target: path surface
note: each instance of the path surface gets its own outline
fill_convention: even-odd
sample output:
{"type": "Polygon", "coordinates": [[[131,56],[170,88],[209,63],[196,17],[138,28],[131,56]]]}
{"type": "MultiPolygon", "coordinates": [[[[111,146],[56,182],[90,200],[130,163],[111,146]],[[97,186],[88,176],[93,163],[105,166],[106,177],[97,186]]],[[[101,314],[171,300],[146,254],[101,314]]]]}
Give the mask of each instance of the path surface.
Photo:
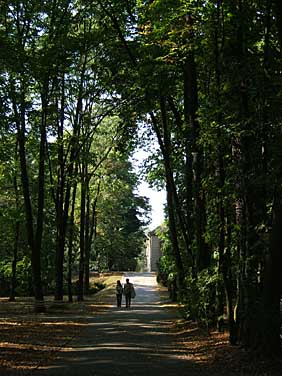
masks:
{"type": "MultiPolygon", "coordinates": [[[[46,376],[125,376],[130,375],[139,376],[166,376],[187,375],[192,376],[205,374],[199,366],[189,360],[184,350],[179,347],[175,347],[173,333],[168,331],[168,327],[177,317],[177,310],[171,306],[166,305],[161,302],[154,274],[150,273],[129,273],[123,277],[122,284],[128,276],[135,287],[137,297],[133,300],[131,309],[117,308],[112,305],[99,314],[89,319],[89,323],[82,332],[80,337],[71,343],[71,347],[64,349],[59,353],[59,357],[45,369],[34,370],[32,374],[46,376]]],[[[112,294],[111,303],[115,303],[115,298],[112,294]]]]}

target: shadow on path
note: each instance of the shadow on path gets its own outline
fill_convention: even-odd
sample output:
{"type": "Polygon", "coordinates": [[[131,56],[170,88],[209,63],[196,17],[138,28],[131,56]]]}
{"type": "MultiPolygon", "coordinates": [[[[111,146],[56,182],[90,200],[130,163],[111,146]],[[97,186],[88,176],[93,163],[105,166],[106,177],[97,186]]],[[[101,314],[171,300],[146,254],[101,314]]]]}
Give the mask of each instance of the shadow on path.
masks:
{"type": "Polygon", "coordinates": [[[90,375],[101,376],[107,375],[112,376],[126,375],[147,376],[174,376],[178,374],[190,376],[199,375],[207,375],[201,367],[192,361],[181,346],[174,344],[174,334],[168,330],[171,322],[177,318],[177,312],[176,308],[160,300],[160,296],[155,279],[155,275],[150,273],[134,274],[129,274],[130,281],[134,283],[137,295],[131,309],[117,308],[112,304],[115,301],[114,291],[106,303],[111,303],[109,307],[98,315],[88,319],[89,323],[82,332],[80,337],[75,339],[70,346],[61,350],[56,360],[46,368],[34,370],[31,374],[46,376],[86,376],[90,375]]]}

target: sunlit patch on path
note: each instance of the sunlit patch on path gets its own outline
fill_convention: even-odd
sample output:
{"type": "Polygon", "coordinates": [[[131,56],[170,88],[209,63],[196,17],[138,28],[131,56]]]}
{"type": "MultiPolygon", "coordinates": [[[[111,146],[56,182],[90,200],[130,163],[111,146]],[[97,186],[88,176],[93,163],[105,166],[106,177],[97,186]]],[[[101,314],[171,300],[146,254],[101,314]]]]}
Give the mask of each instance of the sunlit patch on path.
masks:
{"type": "Polygon", "coordinates": [[[198,328],[196,324],[185,322],[178,317],[178,306],[168,301],[166,290],[157,286],[155,274],[149,273],[129,273],[117,277],[124,283],[127,276],[133,284],[137,294],[130,309],[126,309],[123,304],[121,308],[116,307],[114,284],[109,288],[86,300],[82,305],[73,305],[70,311],[34,316],[30,315],[23,318],[20,312],[0,319],[0,327],[2,338],[0,345],[0,376],[146,376],[219,376],[262,376],[281,376],[281,369],[277,373],[272,365],[262,364],[258,368],[256,363],[251,363],[246,353],[245,359],[239,349],[228,346],[228,334],[209,333],[198,328]],[[263,371],[271,369],[271,373],[263,371]]]}
{"type": "MultiPolygon", "coordinates": [[[[100,307],[103,312],[94,316],[88,323],[87,328],[82,331],[82,335],[72,343],[72,347],[68,346],[60,351],[58,358],[47,367],[39,369],[35,372],[43,376],[102,375],[154,375],[158,374],[167,375],[175,375],[180,369],[185,370],[191,361],[187,355],[184,348],[175,345],[175,335],[170,330],[171,324],[177,317],[177,309],[167,301],[161,300],[155,274],[151,273],[128,273],[123,276],[122,283],[128,278],[135,285],[136,297],[132,302],[132,306],[129,310],[124,307],[124,301],[121,308],[115,307],[115,296],[114,292],[106,297],[104,302],[100,301],[100,307]]],[[[192,367],[198,367],[194,363],[192,367]]]]}

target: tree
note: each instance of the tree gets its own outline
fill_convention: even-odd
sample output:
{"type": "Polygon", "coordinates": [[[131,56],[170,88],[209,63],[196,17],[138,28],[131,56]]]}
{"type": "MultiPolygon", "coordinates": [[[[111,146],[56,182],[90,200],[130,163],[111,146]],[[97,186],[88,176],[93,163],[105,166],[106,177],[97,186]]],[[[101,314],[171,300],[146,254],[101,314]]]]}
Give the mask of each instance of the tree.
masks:
{"type": "Polygon", "coordinates": [[[103,178],[101,182],[101,189],[97,205],[97,232],[94,244],[95,259],[99,269],[120,270],[135,270],[138,257],[144,248],[144,243],[145,239],[144,228],[147,222],[146,217],[148,209],[148,204],[146,199],[135,194],[134,190],[138,181],[136,175],[133,173],[131,163],[127,160],[126,156],[122,156],[119,152],[115,153],[112,152],[108,161],[103,170],[103,178]]]}

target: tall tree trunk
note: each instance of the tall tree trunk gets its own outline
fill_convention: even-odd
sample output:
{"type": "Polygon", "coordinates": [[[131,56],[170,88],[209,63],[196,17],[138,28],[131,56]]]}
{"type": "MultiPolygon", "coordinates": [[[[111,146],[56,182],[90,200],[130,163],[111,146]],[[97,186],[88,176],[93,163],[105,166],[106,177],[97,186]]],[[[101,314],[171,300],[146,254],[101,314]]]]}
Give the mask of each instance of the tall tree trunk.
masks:
{"type": "Polygon", "coordinates": [[[84,284],[85,262],[85,230],[86,208],[87,185],[87,168],[84,161],[82,161],[81,172],[81,186],[80,209],[80,247],[79,268],[79,272],[77,298],[78,301],[82,301],[84,297],[84,284]]]}
{"type": "MultiPolygon", "coordinates": [[[[83,60],[82,68],[80,76],[80,83],[73,127],[73,132],[71,140],[69,161],[66,172],[65,165],[60,167],[65,169],[61,173],[61,177],[65,176],[61,181],[62,187],[59,187],[60,191],[60,204],[59,215],[57,221],[59,228],[57,229],[58,235],[58,240],[56,248],[56,277],[55,300],[63,300],[63,274],[64,262],[65,244],[69,212],[71,189],[73,185],[74,167],[75,162],[78,157],[78,144],[80,132],[80,117],[82,110],[82,100],[83,86],[86,63],[86,56],[83,60]]],[[[64,121],[64,108],[65,94],[62,90],[61,119],[61,125],[64,121]]]]}
{"type": "MultiPolygon", "coordinates": [[[[17,139],[19,147],[19,154],[21,170],[21,177],[24,201],[26,221],[27,237],[31,253],[31,258],[33,282],[33,287],[35,299],[35,312],[44,312],[45,310],[43,295],[41,275],[41,268],[40,249],[37,245],[41,245],[41,243],[36,243],[34,232],[33,215],[29,186],[29,180],[26,159],[25,136],[25,131],[26,129],[25,124],[26,112],[25,91],[24,82],[21,83],[20,104],[20,109],[18,109],[15,93],[16,93],[14,84],[11,81],[11,91],[12,93],[11,98],[16,121],[17,133],[17,139]]],[[[41,137],[41,143],[42,141],[42,135],[41,137]]]]}
{"type": "Polygon", "coordinates": [[[72,196],[72,200],[70,218],[69,234],[68,249],[68,274],[67,278],[68,284],[68,300],[69,302],[73,302],[72,280],[73,257],[73,248],[74,228],[74,220],[75,204],[77,185],[77,183],[75,183],[73,189],[72,196]]]}
{"type": "Polygon", "coordinates": [[[184,281],[184,268],[182,259],[180,251],[177,229],[175,213],[177,211],[175,199],[175,188],[170,158],[171,158],[171,151],[170,138],[167,121],[165,105],[165,98],[162,96],[160,100],[162,125],[163,133],[163,138],[162,136],[156,120],[152,114],[151,115],[152,120],[154,129],[156,133],[163,157],[165,170],[166,182],[167,200],[169,220],[169,226],[170,236],[176,264],[177,271],[178,287],[180,295],[182,294],[182,290],[185,284],[184,281]]]}
{"type": "MultiPolygon", "coordinates": [[[[280,336],[281,326],[280,305],[280,301],[282,293],[282,273],[281,275],[282,257],[281,247],[282,241],[282,234],[281,230],[282,226],[282,196],[281,192],[280,175],[277,179],[274,195],[272,214],[272,227],[270,235],[269,252],[266,258],[264,278],[263,297],[261,312],[261,333],[259,346],[260,344],[262,351],[268,355],[281,355],[281,340],[280,336]]],[[[276,18],[276,26],[277,26],[280,49],[282,52],[282,3],[278,0],[274,0],[274,7],[276,18]]],[[[280,153],[277,153],[276,158],[281,165],[282,163],[280,153]]]]}
{"type": "MultiPolygon", "coordinates": [[[[11,285],[9,301],[15,301],[16,279],[17,266],[18,252],[19,241],[20,229],[20,220],[17,218],[15,221],[15,227],[14,229],[15,233],[13,255],[12,268],[12,272],[11,285]]],[[[15,171],[14,182],[15,199],[16,203],[16,211],[18,214],[19,210],[19,192],[18,188],[16,172],[15,171]]],[[[16,162],[17,160],[17,154],[18,156],[17,145],[16,147],[16,162]]]]}
{"type": "Polygon", "coordinates": [[[18,220],[16,220],[15,225],[15,234],[14,245],[13,254],[12,267],[12,271],[11,284],[9,301],[15,301],[16,288],[17,284],[16,275],[17,277],[17,269],[18,249],[19,240],[20,226],[20,221],[18,220]]]}
{"type": "Polygon", "coordinates": [[[236,5],[236,9],[238,21],[237,40],[237,53],[235,57],[238,66],[237,79],[238,83],[237,92],[240,95],[235,99],[238,103],[238,123],[240,126],[237,133],[235,143],[235,153],[238,165],[237,180],[237,197],[236,206],[237,222],[240,229],[238,247],[239,251],[238,296],[238,303],[237,316],[239,335],[238,337],[241,344],[246,347],[252,347],[256,333],[256,310],[255,287],[254,280],[256,272],[255,266],[251,264],[254,255],[255,229],[254,211],[255,195],[252,189],[252,184],[250,177],[255,168],[254,159],[252,159],[252,149],[253,145],[250,139],[251,130],[254,125],[251,121],[247,78],[245,68],[248,46],[248,30],[245,26],[248,20],[248,14],[243,1],[239,0],[236,5]]]}
{"type": "Polygon", "coordinates": [[[90,231],[91,233],[90,224],[90,200],[89,183],[89,179],[87,178],[85,183],[86,183],[87,188],[86,201],[85,224],[85,252],[84,273],[84,290],[85,294],[89,294],[90,272],[90,250],[91,246],[90,239],[90,231]]]}
{"type": "Polygon", "coordinates": [[[274,355],[281,355],[281,340],[280,335],[281,325],[280,302],[281,296],[282,276],[281,272],[282,258],[281,246],[282,242],[282,195],[281,188],[275,192],[273,207],[273,221],[270,239],[269,252],[266,259],[266,263],[264,280],[263,299],[262,309],[261,336],[260,346],[263,353],[271,356],[274,355]]]}
{"type": "MultiPolygon", "coordinates": [[[[233,301],[233,281],[232,272],[231,249],[231,227],[230,220],[227,216],[225,206],[225,183],[226,177],[224,155],[224,147],[230,147],[223,144],[224,140],[221,130],[222,124],[222,102],[221,81],[222,69],[221,64],[222,48],[224,44],[223,20],[222,7],[222,0],[217,1],[216,16],[214,52],[215,60],[216,98],[216,102],[218,110],[216,114],[218,127],[217,136],[218,141],[217,152],[218,187],[219,195],[218,211],[219,215],[219,240],[218,244],[219,256],[219,272],[222,276],[225,294],[229,331],[229,341],[233,346],[237,340],[235,328],[233,301]]],[[[220,310],[217,312],[221,317],[224,313],[224,301],[222,301],[220,305],[220,310]]],[[[220,291],[219,294],[221,297],[221,285],[218,287],[220,291]]]]}
{"type": "Polygon", "coordinates": [[[95,237],[96,235],[97,217],[97,206],[98,200],[100,193],[101,186],[101,182],[99,179],[96,195],[94,201],[92,205],[92,215],[90,229],[90,244],[95,237]]]}
{"type": "MultiPolygon", "coordinates": [[[[185,204],[181,203],[179,197],[174,180],[173,176],[173,172],[171,171],[172,175],[171,180],[173,184],[172,185],[173,198],[175,202],[176,216],[178,221],[177,224],[180,230],[185,243],[186,251],[185,259],[187,260],[187,264],[192,265],[193,275],[195,274],[195,258],[192,252],[192,245],[194,228],[194,224],[192,220],[192,214],[193,210],[192,201],[192,190],[186,190],[186,197],[185,204]]],[[[175,122],[178,129],[182,134],[186,134],[183,128],[183,122],[181,118],[181,115],[177,109],[172,98],[168,96],[167,100],[169,104],[171,110],[174,116],[175,122]]],[[[186,158],[186,166],[185,177],[186,187],[192,185],[187,182],[192,182],[192,158],[186,158]],[[188,178],[187,170],[191,171],[191,176],[188,178]],[[189,160],[191,164],[191,168],[187,168],[187,164],[189,164],[189,160]]],[[[186,142],[185,149],[187,157],[187,147],[188,143],[186,142]]]]}
{"type": "MultiPolygon", "coordinates": [[[[63,73],[62,80],[62,90],[61,101],[60,118],[58,121],[58,127],[57,131],[58,139],[58,173],[57,171],[58,179],[55,204],[56,208],[56,258],[55,262],[56,274],[56,282],[55,297],[54,297],[56,301],[63,301],[63,274],[64,252],[65,242],[66,226],[64,208],[64,204],[68,206],[69,198],[69,192],[66,193],[67,199],[67,204],[64,200],[65,188],[66,181],[65,177],[66,175],[65,166],[64,145],[63,140],[65,111],[65,84],[64,86],[65,79],[63,73]]],[[[68,185],[68,189],[70,189],[70,185],[68,185]]]]}
{"type": "Polygon", "coordinates": [[[229,343],[234,346],[237,342],[237,329],[234,316],[234,308],[233,304],[234,296],[234,283],[232,269],[232,263],[231,246],[232,242],[231,237],[232,229],[231,231],[231,226],[230,214],[227,214],[226,222],[227,228],[226,246],[226,250],[223,265],[223,270],[222,274],[223,274],[226,302],[228,320],[229,334],[229,343]]]}
{"type": "Polygon", "coordinates": [[[198,103],[198,89],[196,67],[194,51],[193,17],[189,14],[186,18],[189,37],[190,50],[184,65],[184,72],[183,76],[184,84],[184,117],[187,128],[186,151],[186,178],[187,206],[188,211],[187,216],[190,220],[190,226],[192,225],[191,220],[191,216],[195,218],[195,230],[197,249],[196,269],[201,270],[210,265],[210,253],[204,238],[206,217],[205,210],[205,201],[203,193],[201,181],[203,172],[203,154],[198,142],[199,134],[199,124],[197,119],[198,103]],[[192,202],[194,196],[194,210],[192,202]]]}
{"type": "MultiPolygon", "coordinates": [[[[43,91],[41,96],[42,110],[40,126],[40,141],[39,160],[38,183],[37,211],[37,218],[36,223],[37,223],[35,235],[35,245],[36,251],[33,257],[34,260],[32,264],[33,273],[36,274],[36,279],[39,285],[39,289],[38,294],[43,298],[42,286],[41,277],[41,253],[43,232],[44,216],[44,209],[45,201],[44,203],[45,189],[45,169],[46,149],[47,141],[46,128],[47,116],[48,90],[49,78],[47,77],[43,84],[43,91]]],[[[40,311],[46,308],[41,306],[36,309],[40,311]]],[[[40,302],[37,304],[42,305],[40,302]]]]}
{"type": "Polygon", "coordinates": [[[89,290],[90,280],[90,261],[93,239],[95,235],[96,227],[96,210],[98,199],[100,192],[101,183],[99,180],[96,194],[93,202],[91,206],[91,198],[89,188],[89,180],[87,186],[87,203],[86,217],[85,240],[85,268],[84,283],[84,287],[86,294],[89,290]]]}
{"type": "Polygon", "coordinates": [[[91,256],[91,252],[92,250],[92,253],[95,248],[95,243],[97,227],[97,205],[99,196],[100,194],[101,182],[99,179],[96,195],[94,201],[92,205],[92,214],[90,222],[90,231],[88,243],[89,249],[89,253],[91,256]]]}

